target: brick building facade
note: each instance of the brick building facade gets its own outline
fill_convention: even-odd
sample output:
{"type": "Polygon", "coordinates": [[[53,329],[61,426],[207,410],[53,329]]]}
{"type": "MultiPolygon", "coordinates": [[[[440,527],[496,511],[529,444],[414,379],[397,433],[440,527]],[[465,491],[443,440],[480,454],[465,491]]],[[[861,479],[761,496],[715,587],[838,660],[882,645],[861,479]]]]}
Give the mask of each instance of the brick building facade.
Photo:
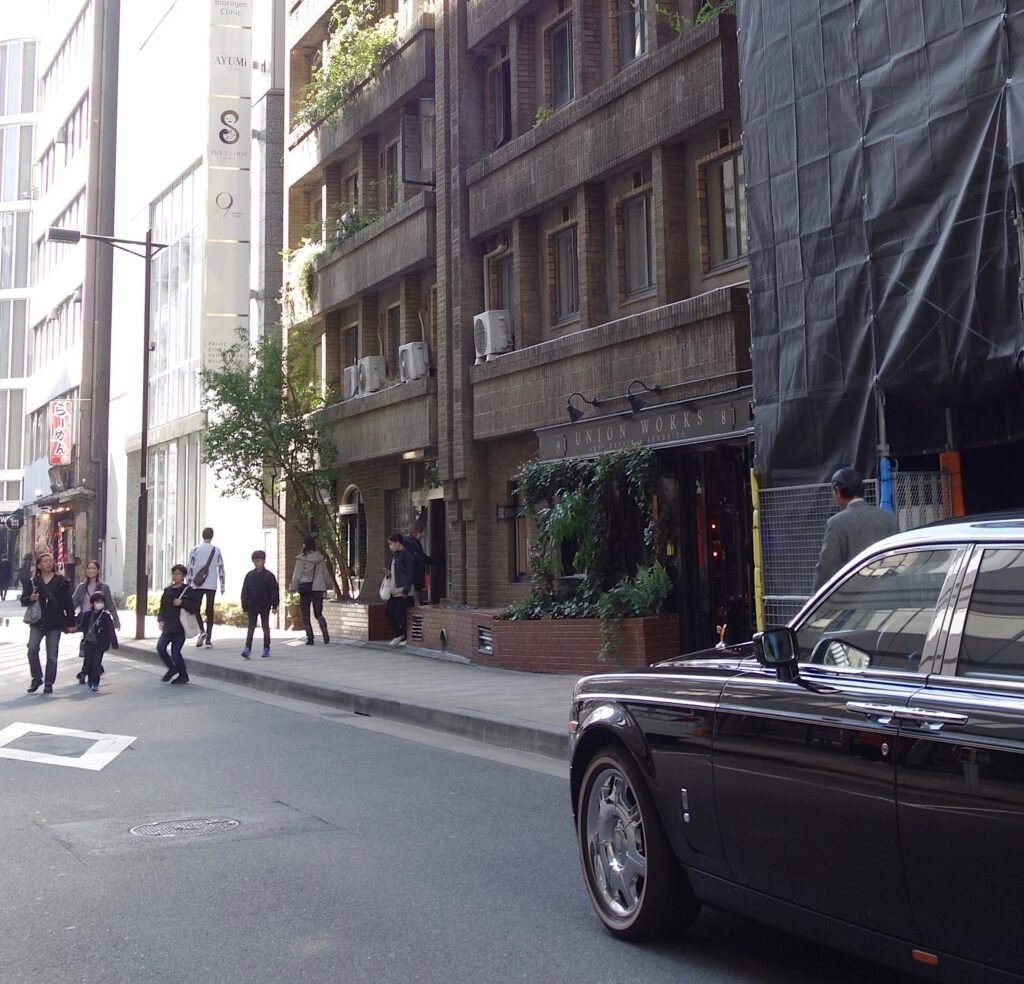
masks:
{"type": "MultiPolygon", "coordinates": [[[[676,577],[681,645],[712,643],[730,597],[749,597],[751,551],[748,490],[750,345],[746,295],[746,243],[735,21],[726,15],[689,27],[701,3],[681,0],[682,31],[651,0],[437,0],[433,6],[401,0],[397,48],[376,78],[356,91],[333,123],[289,133],[285,152],[286,228],[290,248],[311,234],[335,240],[315,261],[309,314],[320,352],[318,371],[331,405],[321,414],[350,469],[335,495],[350,528],[350,566],[367,575],[363,599],[374,598],[388,530],[422,519],[428,553],[444,560],[434,571],[430,599],[493,609],[527,593],[526,548],[530,533],[514,498],[516,468],[549,446],[566,453],[592,453],[595,434],[650,415],[651,439],[667,466],[661,507],[676,577]],[[566,407],[574,393],[596,403],[585,418],[570,423],[566,407]],[[554,428],[565,438],[545,443],[554,428]]],[[[289,13],[290,105],[294,112],[328,34],[332,2],[300,0],[289,13]]]]}

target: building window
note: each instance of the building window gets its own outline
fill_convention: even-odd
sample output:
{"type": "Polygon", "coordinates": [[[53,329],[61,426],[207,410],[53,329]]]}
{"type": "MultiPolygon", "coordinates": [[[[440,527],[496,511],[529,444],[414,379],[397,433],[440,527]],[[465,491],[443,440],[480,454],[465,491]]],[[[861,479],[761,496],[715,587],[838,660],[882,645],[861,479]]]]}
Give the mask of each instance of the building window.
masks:
{"type": "Polygon", "coordinates": [[[32,169],[33,127],[26,125],[19,126],[0,126],[0,201],[13,202],[30,198],[32,169]]]}
{"type": "Polygon", "coordinates": [[[198,411],[200,407],[199,367],[202,290],[201,259],[202,255],[203,197],[199,191],[194,167],[150,207],[154,241],[170,244],[154,257],[152,277],[152,353],[150,361],[150,426],[155,427],[198,411]]]}
{"type": "Polygon", "coordinates": [[[618,35],[619,67],[623,68],[635,61],[646,53],[646,0],[618,0],[618,11],[617,15],[618,35]]]}
{"type": "Polygon", "coordinates": [[[356,365],[358,360],[358,325],[353,325],[343,330],[343,350],[342,355],[343,361],[343,365],[348,366],[356,365]]]}
{"type": "Polygon", "coordinates": [[[344,185],[344,199],[349,211],[353,211],[358,209],[359,201],[359,176],[358,171],[351,173],[345,180],[344,185]]]}
{"type": "Polygon", "coordinates": [[[511,572],[513,581],[528,581],[531,576],[529,561],[529,557],[532,540],[530,533],[530,522],[527,515],[527,508],[520,498],[514,486],[510,484],[509,491],[509,498],[514,506],[511,552],[512,568],[511,572]]]}
{"type": "Polygon", "coordinates": [[[496,291],[497,307],[511,312],[514,304],[514,263],[512,254],[508,254],[495,261],[494,268],[496,291]]]}
{"type": "Polygon", "coordinates": [[[572,41],[571,20],[567,17],[549,30],[548,38],[548,53],[550,77],[550,104],[553,109],[561,108],[571,102],[574,97],[572,41]]]}
{"type": "Polygon", "coordinates": [[[350,488],[345,495],[342,503],[339,507],[339,514],[343,519],[346,531],[347,564],[349,576],[355,583],[351,586],[357,591],[361,587],[367,564],[367,545],[365,512],[359,488],[350,488]]]}
{"type": "Polygon", "coordinates": [[[34,108],[35,84],[35,63],[36,43],[33,41],[0,43],[0,115],[14,115],[33,112],[34,108]]]}
{"type": "Polygon", "coordinates": [[[573,226],[554,235],[555,313],[557,322],[568,320],[578,315],[579,311],[578,256],[577,227],[573,226]]]}
{"type": "Polygon", "coordinates": [[[511,70],[510,61],[506,59],[498,65],[492,73],[493,95],[493,105],[495,124],[495,139],[494,146],[499,147],[510,140],[512,136],[511,79],[511,70]]]}
{"type": "Polygon", "coordinates": [[[15,211],[0,213],[0,289],[24,288],[28,286],[30,214],[26,211],[14,212],[15,211]]]}
{"type": "Polygon", "coordinates": [[[654,286],[654,256],[652,206],[652,194],[648,192],[626,200],[622,205],[623,217],[625,292],[628,297],[648,290],[654,286]]]}
{"type": "Polygon", "coordinates": [[[384,155],[385,161],[385,178],[384,185],[385,197],[384,208],[389,209],[398,204],[398,141],[386,146],[384,155]]]}
{"type": "Polygon", "coordinates": [[[736,261],[747,254],[747,229],[742,151],[727,156],[718,158],[704,165],[703,172],[705,188],[707,224],[707,248],[710,267],[736,261]]]}
{"type": "Polygon", "coordinates": [[[0,301],[0,379],[21,378],[25,376],[25,358],[27,315],[27,300],[14,300],[0,301]]]}
{"type": "Polygon", "coordinates": [[[398,304],[387,309],[386,316],[386,335],[387,349],[386,353],[387,365],[386,369],[387,375],[397,377],[399,373],[399,364],[398,353],[400,342],[401,308],[398,304]]]}

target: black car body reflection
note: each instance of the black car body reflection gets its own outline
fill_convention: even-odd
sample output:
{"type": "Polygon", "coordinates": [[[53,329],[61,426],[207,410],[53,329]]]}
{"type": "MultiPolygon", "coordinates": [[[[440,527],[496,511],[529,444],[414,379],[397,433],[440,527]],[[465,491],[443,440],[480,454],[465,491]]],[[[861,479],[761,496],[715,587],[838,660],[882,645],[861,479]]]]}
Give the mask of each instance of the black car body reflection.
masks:
{"type": "Polygon", "coordinates": [[[924,976],[946,981],[1024,981],[1024,939],[1016,904],[1024,876],[1024,517],[1001,518],[939,525],[898,535],[871,548],[831,579],[791,624],[742,647],[694,654],[638,671],[604,673],[580,680],[573,697],[571,790],[585,883],[595,910],[612,934],[638,940],[677,931],[695,917],[701,903],[723,907],[924,976]]]}

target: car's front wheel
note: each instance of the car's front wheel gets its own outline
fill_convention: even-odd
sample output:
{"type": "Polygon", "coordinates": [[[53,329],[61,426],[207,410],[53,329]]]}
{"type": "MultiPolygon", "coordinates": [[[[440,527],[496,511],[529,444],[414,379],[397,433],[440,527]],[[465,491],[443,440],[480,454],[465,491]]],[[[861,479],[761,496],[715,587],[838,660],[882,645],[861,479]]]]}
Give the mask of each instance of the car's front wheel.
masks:
{"type": "Polygon", "coordinates": [[[618,937],[634,941],[652,939],[679,932],[695,920],[700,907],[670,847],[651,798],[640,774],[625,752],[613,746],[601,750],[590,762],[582,779],[577,807],[577,833],[584,877],[593,905],[608,930],[618,937]]]}

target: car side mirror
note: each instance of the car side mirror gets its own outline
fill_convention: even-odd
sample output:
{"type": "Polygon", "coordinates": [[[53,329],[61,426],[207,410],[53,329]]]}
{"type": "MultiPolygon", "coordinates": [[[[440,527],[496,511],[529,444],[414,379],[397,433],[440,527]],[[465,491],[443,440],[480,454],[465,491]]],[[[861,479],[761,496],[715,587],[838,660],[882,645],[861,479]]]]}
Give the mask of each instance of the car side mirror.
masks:
{"type": "Polygon", "coordinates": [[[795,631],[788,627],[778,627],[755,633],[753,640],[753,651],[759,663],[766,668],[775,669],[780,679],[790,680],[796,678],[799,655],[799,644],[795,631]]]}

